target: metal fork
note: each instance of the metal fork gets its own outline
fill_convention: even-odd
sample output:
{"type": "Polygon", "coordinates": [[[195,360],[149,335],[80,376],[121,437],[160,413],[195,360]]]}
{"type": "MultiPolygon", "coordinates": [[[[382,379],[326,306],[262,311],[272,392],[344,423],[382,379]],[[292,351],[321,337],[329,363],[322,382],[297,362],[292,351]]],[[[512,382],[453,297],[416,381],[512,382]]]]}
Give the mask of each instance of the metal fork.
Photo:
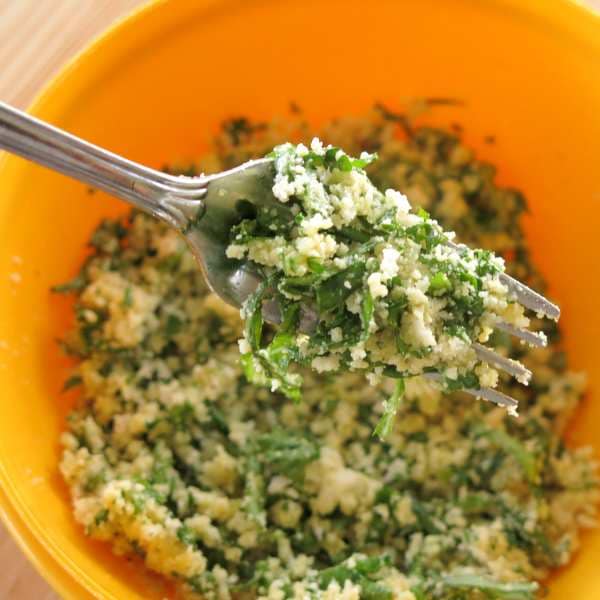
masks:
{"type": "MultiPolygon", "coordinates": [[[[285,217],[293,218],[288,208],[274,198],[272,192],[274,169],[271,159],[253,160],[233,169],[210,176],[176,176],[149,168],[114,154],[0,102],[0,147],[6,150],[118,197],[172,226],[184,235],[212,291],[233,306],[240,307],[262,280],[260,272],[251,261],[230,259],[226,255],[231,228],[247,216],[248,203],[269,208],[285,217]]],[[[521,304],[539,314],[558,320],[560,311],[558,307],[520,282],[504,274],[501,280],[521,304]]],[[[502,369],[526,384],[532,374],[520,364],[504,357],[479,344],[472,345],[480,359],[502,369]]],[[[466,391],[514,411],[518,401],[491,388],[466,391]]],[[[545,345],[545,337],[534,332],[515,328],[499,321],[496,327],[533,345],[545,345]]],[[[316,325],[316,315],[308,308],[302,317],[301,328],[310,333],[316,325]]],[[[280,321],[279,308],[272,303],[266,303],[263,312],[266,320],[275,323],[280,321]]],[[[439,375],[427,374],[430,379],[439,379],[439,375]]]]}

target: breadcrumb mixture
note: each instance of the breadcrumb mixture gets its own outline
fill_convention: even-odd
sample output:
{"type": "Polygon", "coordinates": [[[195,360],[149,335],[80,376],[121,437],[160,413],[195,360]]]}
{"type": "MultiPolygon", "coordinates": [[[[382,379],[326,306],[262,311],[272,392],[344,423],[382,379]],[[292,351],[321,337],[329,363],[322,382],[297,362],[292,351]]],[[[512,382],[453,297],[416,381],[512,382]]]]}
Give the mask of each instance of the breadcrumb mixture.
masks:
{"type": "MultiPolygon", "coordinates": [[[[178,234],[143,214],[133,213],[127,221],[104,221],[91,238],[92,254],[76,278],[56,290],[76,294],[76,325],[63,345],[81,361],[65,387],[81,386],[81,399],[62,437],[64,449],[60,469],[71,491],[75,518],[90,537],[110,543],[116,553],[142,555],[148,568],[178,582],[183,593],[208,599],[450,600],[465,599],[534,599],[544,591],[541,582],[553,568],[568,563],[579,545],[579,531],[594,524],[599,497],[596,464],[589,448],[567,448],[561,437],[585,390],[584,376],[569,370],[555,323],[534,320],[531,326],[548,334],[548,349],[530,349],[495,331],[493,345],[535,373],[529,388],[501,377],[500,388],[520,400],[520,418],[510,418],[503,409],[458,393],[443,394],[420,377],[407,378],[401,398],[391,378],[366,383],[362,372],[329,373],[329,355],[304,371],[302,401],[290,402],[282,393],[247,383],[237,343],[244,329],[238,312],[208,293],[191,256],[178,234]],[[386,402],[396,397],[396,425],[383,442],[372,435],[386,402]]],[[[378,189],[398,189],[468,245],[490,249],[506,260],[507,272],[541,290],[544,284],[531,262],[518,219],[526,207],[520,192],[495,186],[493,166],[479,162],[455,135],[443,131],[408,127],[402,117],[380,110],[363,117],[337,119],[315,133],[298,114],[270,123],[253,124],[242,118],[228,122],[198,169],[206,172],[224,169],[264,154],[285,141],[310,141],[317,132],[320,138],[353,154],[378,152],[379,160],[365,168],[378,189]]],[[[373,296],[392,295],[385,278],[395,269],[394,248],[382,244],[370,289],[373,296]]],[[[334,344],[346,335],[342,326],[328,332],[334,344]]],[[[325,235],[318,220],[310,225],[325,235]]]]}
{"type": "MultiPolygon", "coordinates": [[[[422,207],[414,213],[406,196],[391,188],[381,192],[371,181],[364,169],[378,157],[363,151],[359,159],[351,157],[338,147],[326,146],[315,137],[309,146],[288,143],[275,147],[273,196],[287,208],[276,212],[269,206],[254,207],[254,214],[235,227],[226,253],[232,258],[252,260],[264,272],[264,282],[244,304],[245,335],[239,346],[248,380],[268,386],[296,400],[300,399],[302,377],[290,369],[298,363],[321,372],[364,371],[371,383],[387,375],[398,379],[426,373],[439,377],[443,388],[476,390],[497,385],[499,373],[479,357],[473,344],[487,342],[499,321],[521,329],[530,325],[521,305],[512,299],[500,278],[504,270],[504,261],[490,252],[453,244],[454,234],[443,230],[422,207]],[[277,304],[282,314],[277,334],[268,340],[264,334],[262,308],[265,301],[277,304]],[[305,311],[313,311],[317,329],[308,332],[301,328],[305,311]]],[[[386,433],[394,417],[387,413],[377,430],[386,433]]]]}

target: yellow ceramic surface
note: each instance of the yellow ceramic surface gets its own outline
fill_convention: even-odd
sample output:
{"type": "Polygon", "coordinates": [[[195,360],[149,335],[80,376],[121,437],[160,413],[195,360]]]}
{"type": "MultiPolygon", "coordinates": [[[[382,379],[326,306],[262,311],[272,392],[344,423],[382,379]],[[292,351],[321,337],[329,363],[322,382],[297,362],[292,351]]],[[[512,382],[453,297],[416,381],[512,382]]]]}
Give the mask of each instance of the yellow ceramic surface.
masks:
{"type": "MultiPolygon", "coordinates": [[[[286,112],[291,99],[298,103],[315,123],[337,114],[362,113],[378,99],[393,107],[408,97],[441,96],[463,99],[464,105],[437,109],[426,119],[436,125],[464,124],[466,142],[499,166],[499,181],[523,189],[532,204],[526,225],[536,260],[552,283],[550,293],[562,305],[566,344],[574,367],[589,372],[590,392],[570,437],[578,443],[595,443],[600,451],[600,312],[597,299],[600,295],[600,18],[565,0],[484,1],[480,0],[302,0],[175,0],[154,3],[112,29],[81,55],[52,83],[31,109],[35,114],[98,144],[153,166],[198,155],[223,118],[239,114],[263,120],[286,112]],[[483,144],[485,135],[495,135],[495,145],[483,144]]],[[[59,393],[69,365],[55,344],[70,322],[68,299],[52,297],[48,287],[73,276],[84,255],[85,240],[101,217],[125,210],[123,205],[100,194],[90,195],[84,186],[15,158],[4,159],[0,167],[0,511],[23,547],[64,598],[84,600],[95,596],[104,600],[159,599],[168,593],[158,578],[150,577],[137,564],[113,557],[105,546],[87,540],[72,519],[66,490],[57,472],[58,438],[75,395],[59,393]]],[[[600,599],[600,534],[588,534],[574,564],[552,580],[550,598],[600,599]]]]}

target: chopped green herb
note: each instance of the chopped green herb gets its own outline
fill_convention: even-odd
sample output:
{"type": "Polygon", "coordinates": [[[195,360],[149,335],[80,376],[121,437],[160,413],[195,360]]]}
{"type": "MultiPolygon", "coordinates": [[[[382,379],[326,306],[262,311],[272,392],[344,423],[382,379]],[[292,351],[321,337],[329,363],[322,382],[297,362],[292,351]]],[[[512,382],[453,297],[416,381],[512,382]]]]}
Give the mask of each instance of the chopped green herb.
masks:
{"type": "Polygon", "coordinates": [[[507,453],[513,456],[522,469],[527,479],[531,484],[535,484],[539,483],[539,475],[537,463],[534,455],[526,450],[522,443],[504,431],[499,429],[481,431],[481,435],[487,438],[495,445],[501,448],[507,453]]]}
{"type": "Polygon", "coordinates": [[[176,335],[181,331],[183,324],[180,318],[174,314],[170,314],[167,318],[165,328],[165,335],[170,338],[176,335]]]}
{"type": "Polygon", "coordinates": [[[475,575],[452,575],[443,578],[442,583],[447,587],[455,589],[478,591],[484,593],[487,598],[498,600],[534,600],[535,594],[539,587],[536,582],[519,582],[503,583],[475,575]]]}
{"type": "Polygon", "coordinates": [[[124,292],[123,299],[122,303],[125,308],[129,308],[133,306],[133,291],[131,287],[132,286],[127,286],[124,292]]]}
{"type": "Polygon", "coordinates": [[[94,518],[94,522],[96,526],[98,526],[107,521],[109,516],[109,512],[107,509],[103,509],[97,513],[94,518]]]}
{"type": "Polygon", "coordinates": [[[64,384],[62,390],[63,392],[79,386],[81,385],[83,381],[81,376],[79,375],[73,375],[67,379],[64,384]]]}
{"type": "Polygon", "coordinates": [[[51,290],[56,293],[64,294],[67,293],[78,292],[85,288],[87,281],[84,275],[80,274],[75,277],[70,281],[63,284],[52,286],[51,290]]]}
{"type": "Polygon", "coordinates": [[[374,435],[383,440],[389,436],[393,428],[394,421],[402,400],[405,389],[404,379],[398,379],[393,393],[390,398],[383,403],[384,412],[381,418],[380,418],[374,431],[374,435]]]}

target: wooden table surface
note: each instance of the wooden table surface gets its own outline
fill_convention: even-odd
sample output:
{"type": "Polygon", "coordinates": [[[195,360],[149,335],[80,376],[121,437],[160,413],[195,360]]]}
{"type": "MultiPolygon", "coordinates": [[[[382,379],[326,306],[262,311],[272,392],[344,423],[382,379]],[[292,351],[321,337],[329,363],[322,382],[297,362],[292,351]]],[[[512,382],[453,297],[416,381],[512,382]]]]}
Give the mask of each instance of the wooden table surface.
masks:
{"type": "MultiPolygon", "coordinates": [[[[19,107],[26,107],[39,89],[63,64],[87,42],[111,23],[138,5],[143,4],[145,0],[0,0],[0,99],[19,107]]],[[[2,526],[0,524],[0,563],[2,570],[0,577],[0,600],[58,600],[57,596],[31,566],[2,526]]],[[[600,0],[588,0],[589,4],[600,10],[600,0]]]]}

